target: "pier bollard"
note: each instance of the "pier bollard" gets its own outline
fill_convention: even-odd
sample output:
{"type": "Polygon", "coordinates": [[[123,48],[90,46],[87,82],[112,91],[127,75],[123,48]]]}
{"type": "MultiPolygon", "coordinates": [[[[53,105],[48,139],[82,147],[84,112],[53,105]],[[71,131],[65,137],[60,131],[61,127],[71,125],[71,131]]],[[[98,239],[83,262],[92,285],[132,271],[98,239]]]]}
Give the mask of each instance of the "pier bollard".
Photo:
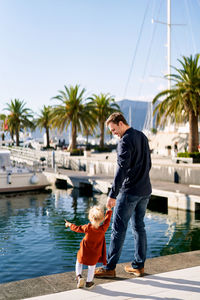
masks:
{"type": "Polygon", "coordinates": [[[96,173],[96,165],[94,163],[90,163],[89,166],[89,175],[95,175],[96,173]]]}
{"type": "Polygon", "coordinates": [[[46,158],[45,157],[42,157],[40,158],[42,169],[43,172],[45,169],[45,162],[46,158]]]}
{"type": "Polygon", "coordinates": [[[55,171],[55,151],[52,151],[52,167],[55,171]]]}

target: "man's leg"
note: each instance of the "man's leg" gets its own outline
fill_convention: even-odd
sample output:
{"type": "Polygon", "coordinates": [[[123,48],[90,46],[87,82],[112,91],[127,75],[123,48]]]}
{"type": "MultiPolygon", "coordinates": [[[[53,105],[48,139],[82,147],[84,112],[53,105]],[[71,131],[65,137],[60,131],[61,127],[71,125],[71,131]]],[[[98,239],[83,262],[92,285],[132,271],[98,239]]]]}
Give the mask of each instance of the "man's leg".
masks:
{"type": "Polygon", "coordinates": [[[107,260],[107,264],[106,268],[110,270],[111,270],[115,269],[121,254],[126,234],[127,226],[131,216],[131,211],[127,201],[127,197],[126,194],[120,194],[119,197],[116,202],[116,206],[114,210],[111,237],[108,253],[107,260]]]}
{"type": "Polygon", "coordinates": [[[122,194],[120,193],[117,198],[116,205],[114,209],[113,220],[110,245],[109,247],[107,260],[107,264],[104,270],[102,269],[104,268],[97,269],[95,272],[95,277],[107,277],[115,277],[115,271],[116,265],[120,257],[123,246],[127,228],[128,222],[129,221],[134,209],[135,205],[134,205],[128,201],[128,195],[126,194],[122,194]]]}
{"type": "Polygon", "coordinates": [[[126,265],[125,269],[127,272],[135,274],[136,276],[140,276],[143,275],[144,271],[144,263],[146,259],[147,244],[147,240],[145,227],[144,218],[147,206],[150,196],[146,196],[148,197],[140,197],[140,198],[131,217],[132,230],[134,238],[135,244],[135,250],[134,259],[132,263],[132,267],[131,268],[127,266],[126,265]]]}

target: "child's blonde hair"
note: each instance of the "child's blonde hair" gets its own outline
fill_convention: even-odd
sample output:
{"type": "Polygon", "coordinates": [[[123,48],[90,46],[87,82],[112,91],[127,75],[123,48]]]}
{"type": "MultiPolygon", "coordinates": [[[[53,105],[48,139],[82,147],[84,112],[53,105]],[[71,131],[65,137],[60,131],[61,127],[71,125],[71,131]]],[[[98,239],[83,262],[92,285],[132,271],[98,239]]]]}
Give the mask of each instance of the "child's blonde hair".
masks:
{"type": "Polygon", "coordinates": [[[92,225],[96,228],[98,228],[100,224],[104,219],[104,211],[102,207],[100,206],[94,206],[92,207],[91,207],[89,211],[89,215],[88,217],[92,225]]]}

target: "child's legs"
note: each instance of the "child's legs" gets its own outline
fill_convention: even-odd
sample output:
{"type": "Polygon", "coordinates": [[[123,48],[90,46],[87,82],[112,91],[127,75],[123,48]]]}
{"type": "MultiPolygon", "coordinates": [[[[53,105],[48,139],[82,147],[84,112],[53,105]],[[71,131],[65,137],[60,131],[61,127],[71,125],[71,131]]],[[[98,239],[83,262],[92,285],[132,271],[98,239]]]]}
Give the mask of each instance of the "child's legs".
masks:
{"type": "Polygon", "coordinates": [[[93,266],[88,266],[88,267],[87,282],[91,282],[92,281],[94,277],[94,273],[96,265],[91,265],[93,266]]]}
{"type": "Polygon", "coordinates": [[[82,270],[83,266],[82,264],[77,261],[79,260],[76,260],[76,276],[77,276],[82,274],[82,270]]]}

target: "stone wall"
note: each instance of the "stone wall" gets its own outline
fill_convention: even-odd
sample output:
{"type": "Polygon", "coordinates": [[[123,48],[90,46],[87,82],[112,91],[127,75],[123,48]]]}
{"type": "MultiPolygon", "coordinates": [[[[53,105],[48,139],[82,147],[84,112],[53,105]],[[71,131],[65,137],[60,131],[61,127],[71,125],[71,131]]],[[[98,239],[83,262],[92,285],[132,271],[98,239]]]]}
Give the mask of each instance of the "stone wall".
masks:
{"type": "Polygon", "coordinates": [[[182,164],[164,165],[154,164],[152,167],[150,174],[152,180],[166,181],[185,184],[200,185],[200,165],[184,165],[186,164],[180,165],[182,164]]]}
{"type": "MultiPolygon", "coordinates": [[[[174,163],[169,165],[157,164],[153,164],[150,172],[150,176],[152,180],[165,181],[186,184],[200,185],[200,165],[194,164],[195,165],[189,164],[178,164],[174,163]]],[[[116,162],[105,161],[85,160],[84,158],[78,159],[74,157],[69,157],[65,166],[74,170],[85,170],[90,175],[99,175],[114,176],[116,169],[116,162]]]]}
{"type": "MultiPolygon", "coordinates": [[[[28,149],[28,151],[20,148],[18,149],[13,148],[8,150],[12,151],[11,152],[11,156],[12,160],[23,161],[29,164],[33,164],[33,162],[37,161],[41,163],[41,157],[45,157],[45,163],[46,167],[53,167],[54,162],[57,167],[58,166],[73,170],[80,171],[86,171],[90,175],[97,175],[114,176],[116,169],[116,160],[115,156],[111,158],[111,156],[107,157],[106,153],[105,156],[93,157],[92,156],[87,158],[82,156],[78,157],[69,156],[66,152],[62,151],[44,151],[39,152],[35,150],[28,149]]],[[[152,168],[150,174],[152,180],[165,181],[187,184],[200,185],[200,164],[190,164],[180,163],[178,164],[174,162],[169,160],[168,163],[163,163],[163,158],[160,162],[152,163],[152,168]]]]}

